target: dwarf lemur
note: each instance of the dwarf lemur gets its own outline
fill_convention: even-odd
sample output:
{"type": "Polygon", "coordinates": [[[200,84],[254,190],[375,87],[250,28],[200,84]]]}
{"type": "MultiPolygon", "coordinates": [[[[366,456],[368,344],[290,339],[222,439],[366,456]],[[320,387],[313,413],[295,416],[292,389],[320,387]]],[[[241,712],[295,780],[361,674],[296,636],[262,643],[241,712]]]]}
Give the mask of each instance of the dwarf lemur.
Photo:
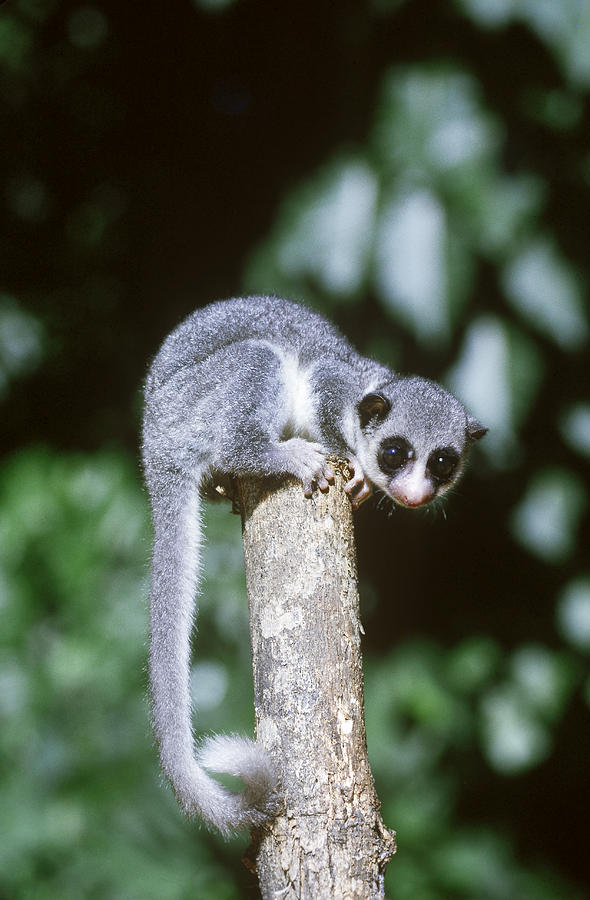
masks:
{"type": "Polygon", "coordinates": [[[168,336],[155,358],[146,380],[142,449],[145,476],[151,499],[154,531],[152,570],[150,671],[154,728],[163,767],[183,808],[225,833],[245,825],[256,826],[271,817],[277,809],[277,780],[264,749],[247,738],[217,736],[196,747],[192,731],[189,683],[191,630],[199,578],[202,535],[200,509],[201,495],[239,475],[292,475],[301,481],[306,498],[316,489],[327,491],[334,477],[325,454],[344,457],[351,472],[345,489],[356,509],[377,487],[402,507],[420,507],[445,493],[460,478],[470,445],[488,430],[466,412],[462,404],[438,384],[420,377],[402,377],[377,362],[360,356],[332,324],[310,309],[277,297],[255,296],[214,303],[193,313],[168,336]],[[242,794],[224,789],[206,770],[237,775],[246,783],[242,794]]]}

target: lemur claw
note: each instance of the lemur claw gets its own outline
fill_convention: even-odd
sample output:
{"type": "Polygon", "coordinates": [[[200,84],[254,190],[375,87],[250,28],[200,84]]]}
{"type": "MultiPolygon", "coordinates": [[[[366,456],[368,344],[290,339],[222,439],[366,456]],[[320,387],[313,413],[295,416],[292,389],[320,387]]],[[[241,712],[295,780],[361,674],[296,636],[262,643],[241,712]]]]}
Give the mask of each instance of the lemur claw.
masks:
{"type": "Polygon", "coordinates": [[[366,477],[360,463],[356,457],[351,456],[346,458],[352,476],[344,487],[345,492],[350,495],[352,507],[356,510],[372,493],[372,486],[366,477]]]}

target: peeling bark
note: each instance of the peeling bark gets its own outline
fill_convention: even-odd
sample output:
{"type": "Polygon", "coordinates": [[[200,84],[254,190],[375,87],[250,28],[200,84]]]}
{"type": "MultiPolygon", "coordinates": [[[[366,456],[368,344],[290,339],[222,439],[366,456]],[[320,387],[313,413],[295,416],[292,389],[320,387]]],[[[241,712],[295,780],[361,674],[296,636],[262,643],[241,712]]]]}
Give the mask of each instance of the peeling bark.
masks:
{"type": "Polygon", "coordinates": [[[326,496],[316,492],[311,500],[305,499],[299,482],[241,478],[239,485],[252,641],[257,738],[270,751],[282,779],[284,810],[260,835],[255,864],[264,900],[306,898],[313,900],[384,897],[384,870],[395,849],[394,833],[384,827],[366,752],[356,564],[351,505],[343,490],[343,463],[336,462],[337,480],[326,496]]]}

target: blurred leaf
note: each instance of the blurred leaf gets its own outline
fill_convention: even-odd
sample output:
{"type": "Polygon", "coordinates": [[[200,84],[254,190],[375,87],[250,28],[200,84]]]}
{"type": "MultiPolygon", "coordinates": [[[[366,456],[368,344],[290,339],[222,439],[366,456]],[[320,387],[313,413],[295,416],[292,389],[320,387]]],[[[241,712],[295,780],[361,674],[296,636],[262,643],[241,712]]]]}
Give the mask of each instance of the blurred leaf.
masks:
{"type": "Polygon", "coordinates": [[[503,259],[512,255],[514,246],[520,242],[534,227],[535,219],[542,207],[545,197],[545,189],[541,180],[529,174],[508,175],[494,168],[488,175],[483,173],[476,183],[470,182],[461,194],[462,204],[474,226],[478,247],[484,255],[493,259],[503,259]]]}
{"type": "Polygon", "coordinates": [[[505,270],[503,279],[506,295],[517,311],[537,330],[556,342],[564,349],[578,349],[586,342],[588,335],[588,325],[581,286],[568,265],[558,257],[553,247],[546,240],[538,239],[521,250],[505,270]]]}
{"type": "Polygon", "coordinates": [[[557,621],[559,630],[564,638],[575,647],[590,652],[590,576],[582,576],[568,582],[560,594],[557,609],[557,621]]]}
{"type": "Polygon", "coordinates": [[[587,503],[587,498],[584,484],[574,473],[564,469],[553,468],[540,470],[534,474],[520,503],[514,510],[511,520],[511,530],[516,539],[532,553],[549,563],[556,564],[568,558],[575,549],[578,525],[587,503]]]}
{"type": "Polygon", "coordinates": [[[521,647],[513,653],[510,662],[510,674],[514,683],[522,692],[531,708],[546,720],[556,719],[562,714],[575,680],[575,668],[565,655],[556,653],[544,647],[536,645],[527,645],[521,647]]]}
{"type": "Polygon", "coordinates": [[[44,334],[40,323],[32,316],[21,309],[15,298],[5,294],[0,294],[0,399],[8,392],[11,381],[33,370],[41,361],[43,354],[44,334]]]}
{"type": "Polygon", "coordinates": [[[79,7],[69,14],[67,25],[68,34],[72,44],[79,49],[92,49],[97,47],[106,39],[108,32],[108,22],[103,12],[96,7],[87,5],[79,7]]]}
{"type": "Polygon", "coordinates": [[[449,651],[446,663],[449,682],[453,689],[461,693],[474,692],[482,689],[493,676],[497,668],[501,654],[500,649],[491,638],[482,636],[468,639],[461,644],[449,651]]]}
{"type": "Polygon", "coordinates": [[[499,133],[491,118],[479,105],[477,84],[470,76],[449,66],[418,67],[391,70],[384,80],[373,137],[375,147],[385,171],[397,175],[403,172],[405,179],[435,181],[439,176],[456,175],[457,170],[467,166],[476,167],[494,154],[499,133]]]}
{"type": "Polygon", "coordinates": [[[582,0],[560,0],[559,4],[550,0],[461,0],[454,1],[479,23],[486,27],[505,27],[513,18],[525,22],[553,51],[562,68],[563,73],[575,83],[584,86],[590,85],[590,60],[587,53],[587,49],[590,38],[590,7],[582,0]]]}
{"type": "Polygon", "coordinates": [[[549,728],[540,720],[521,693],[514,685],[505,684],[490,691],[484,698],[481,705],[483,750],[491,766],[500,772],[508,774],[517,773],[536,765],[549,755],[551,748],[551,738],[549,728]]]}
{"type": "Polygon", "coordinates": [[[552,129],[565,130],[575,127],[582,118],[583,110],[580,97],[571,93],[560,90],[554,90],[548,91],[531,89],[524,98],[526,109],[532,117],[540,121],[552,129]]]}
{"type": "Polygon", "coordinates": [[[447,293],[447,274],[445,256],[447,236],[445,211],[436,197],[424,189],[416,189],[393,198],[382,209],[376,246],[375,275],[377,288],[385,306],[394,313],[417,338],[426,343],[446,343],[450,335],[450,328],[447,293]]]}
{"type": "Polygon", "coordinates": [[[22,73],[32,64],[30,59],[34,41],[31,31],[5,8],[0,15],[0,69],[4,68],[13,73],[22,73]]]}
{"type": "Polygon", "coordinates": [[[589,458],[590,458],[590,404],[586,403],[578,403],[569,407],[565,414],[561,417],[561,431],[569,445],[578,452],[589,458]]]}
{"type": "Polygon", "coordinates": [[[456,363],[447,375],[445,382],[465,403],[472,413],[491,429],[481,449],[496,468],[515,464],[516,430],[522,423],[535,400],[540,385],[543,368],[541,358],[533,342],[520,331],[507,325],[499,317],[485,316],[477,319],[468,327],[456,363]]]}
{"type": "Polygon", "coordinates": [[[491,765],[499,771],[508,774],[517,773],[532,767],[545,759],[551,751],[552,737],[549,724],[562,716],[576,679],[576,669],[565,655],[556,653],[540,646],[529,645],[518,648],[511,656],[507,679],[484,693],[480,706],[482,736],[484,751],[491,765]]]}
{"type": "Polygon", "coordinates": [[[260,265],[269,265],[274,256],[274,263],[292,284],[304,283],[309,278],[319,289],[344,297],[357,293],[365,281],[372,241],[377,195],[377,179],[366,162],[353,159],[340,159],[326,166],[296,191],[284,206],[268,249],[272,259],[255,254],[248,278],[254,289],[265,289],[265,284],[258,284],[256,272],[260,265]]]}

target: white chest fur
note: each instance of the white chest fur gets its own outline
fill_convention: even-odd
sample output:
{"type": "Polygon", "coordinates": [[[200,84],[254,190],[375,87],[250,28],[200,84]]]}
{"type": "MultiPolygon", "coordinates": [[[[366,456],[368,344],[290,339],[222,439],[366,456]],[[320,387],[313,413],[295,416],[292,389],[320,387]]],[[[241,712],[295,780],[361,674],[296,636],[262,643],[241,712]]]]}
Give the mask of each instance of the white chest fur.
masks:
{"type": "Polygon", "coordinates": [[[297,356],[290,354],[283,354],[281,361],[281,376],[283,395],[283,427],[281,436],[285,438],[297,436],[312,440],[317,440],[319,436],[317,427],[316,408],[311,381],[311,371],[301,366],[297,356]]]}

